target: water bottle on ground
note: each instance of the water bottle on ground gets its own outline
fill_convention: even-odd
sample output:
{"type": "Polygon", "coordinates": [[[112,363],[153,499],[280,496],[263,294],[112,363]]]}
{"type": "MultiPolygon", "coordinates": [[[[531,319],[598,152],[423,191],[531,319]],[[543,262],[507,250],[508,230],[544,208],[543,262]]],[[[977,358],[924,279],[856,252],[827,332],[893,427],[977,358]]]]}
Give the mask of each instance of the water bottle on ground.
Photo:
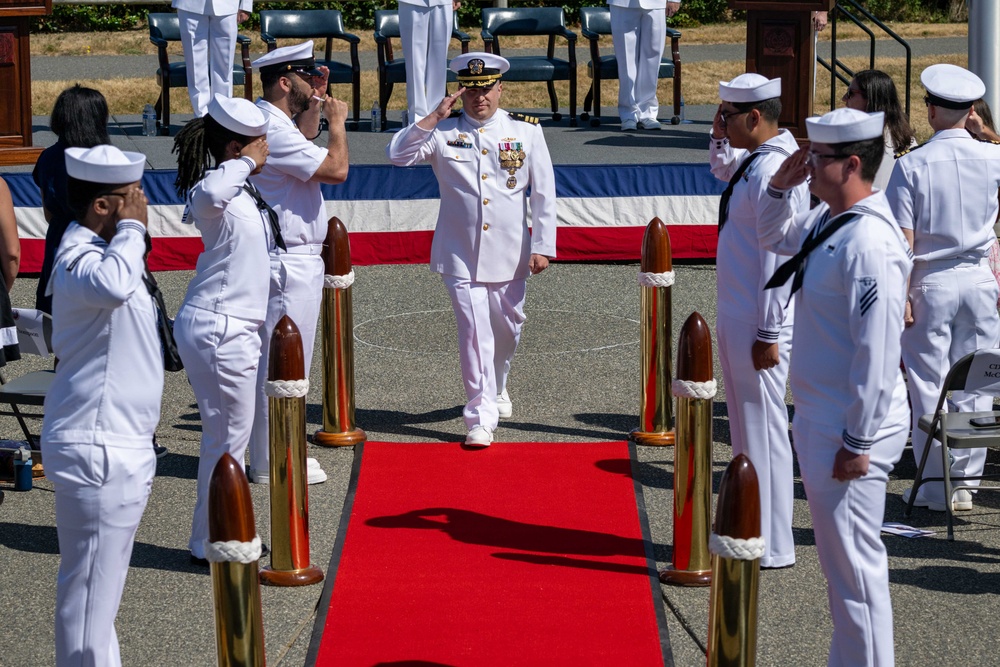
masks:
{"type": "Polygon", "coordinates": [[[377,100],[373,102],[371,113],[371,132],[381,132],[382,113],[377,100]]]}
{"type": "Polygon", "coordinates": [[[143,134],[146,136],[156,136],[157,132],[157,126],[155,109],[152,104],[147,103],[143,109],[142,120],[143,134]]]}

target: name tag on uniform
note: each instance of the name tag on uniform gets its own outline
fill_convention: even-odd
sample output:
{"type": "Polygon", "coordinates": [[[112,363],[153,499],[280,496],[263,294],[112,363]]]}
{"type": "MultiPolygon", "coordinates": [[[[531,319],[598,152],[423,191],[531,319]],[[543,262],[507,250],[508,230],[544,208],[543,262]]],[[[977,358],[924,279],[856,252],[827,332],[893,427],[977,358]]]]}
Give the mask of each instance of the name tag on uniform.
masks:
{"type": "Polygon", "coordinates": [[[472,144],[470,143],[459,140],[450,140],[446,142],[448,146],[462,148],[472,148],[472,144]]]}

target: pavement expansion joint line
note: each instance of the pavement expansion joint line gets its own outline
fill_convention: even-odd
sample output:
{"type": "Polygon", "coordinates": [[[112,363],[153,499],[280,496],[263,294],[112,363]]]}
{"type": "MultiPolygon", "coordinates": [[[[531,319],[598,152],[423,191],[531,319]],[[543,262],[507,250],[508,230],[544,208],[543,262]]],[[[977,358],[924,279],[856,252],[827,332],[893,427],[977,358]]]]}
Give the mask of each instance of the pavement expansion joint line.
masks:
{"type": "Polygon", "coordinates": [[[674,605],[666,594],[661,591],[662,598],[664,603],[673,614],[681,626],[694,642],[698,648],[703,654],[707,655],[707,647],[696,633],[693,628],[679,608],[674,605]]]}

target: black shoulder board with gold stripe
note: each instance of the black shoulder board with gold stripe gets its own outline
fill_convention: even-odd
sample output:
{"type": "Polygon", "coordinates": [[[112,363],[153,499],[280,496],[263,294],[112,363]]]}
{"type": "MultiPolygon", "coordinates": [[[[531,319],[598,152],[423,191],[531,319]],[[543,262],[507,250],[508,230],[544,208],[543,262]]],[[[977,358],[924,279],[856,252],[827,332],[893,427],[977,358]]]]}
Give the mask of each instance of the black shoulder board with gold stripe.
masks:
{"type": "Polygon", "coordinates": [[[905,149],[894,154],[894,158],[898,159],[903,156],[926,145],[926,143],[922,143],[915,146],[912,146],[905,149]]]}
{"type": "Polygon", "coordinates": [[[1000,145],[1000,140],[993,140],[976,137],[980,142],[993,144],[996,145],[1000,145]]]}
{"type": "Polygon", "coordinates": [[[453,110],[450,115],[449,118],[456,118],[462,115],[462,110],[453,110]]]}
{"type": "Polygon", "coordinates": [[[540,120],[538,117],[525,114],[521,113],[509,112],[510,118],[521,121],[536,125],[540,124],[540,120]]]}

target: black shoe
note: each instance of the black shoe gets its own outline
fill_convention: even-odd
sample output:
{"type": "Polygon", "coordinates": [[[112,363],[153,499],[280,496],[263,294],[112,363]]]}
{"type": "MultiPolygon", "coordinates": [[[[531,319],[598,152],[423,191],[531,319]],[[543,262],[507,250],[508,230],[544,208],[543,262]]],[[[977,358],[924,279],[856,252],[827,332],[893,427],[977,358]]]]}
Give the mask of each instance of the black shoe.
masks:
{"type": "Polygon", "coordinates": [[[194,566],[203,567],[208,567],[211,565],[207,559],[197,557],[192,554],[189,555],[190,564],[194,566]]]}
{"type": "Polygon", "coordinates": [[[270,550],[267,544],[262,543],[261,546],[261,558],[268,556],[270,554],[270,550]]]}
{"type": "Polygon", "coordinates": [[[154,443],[153,447],[156,459],[160,459],[164,457],[168,452],[168,448],[164,446],[156,445],[154,443]]]}

